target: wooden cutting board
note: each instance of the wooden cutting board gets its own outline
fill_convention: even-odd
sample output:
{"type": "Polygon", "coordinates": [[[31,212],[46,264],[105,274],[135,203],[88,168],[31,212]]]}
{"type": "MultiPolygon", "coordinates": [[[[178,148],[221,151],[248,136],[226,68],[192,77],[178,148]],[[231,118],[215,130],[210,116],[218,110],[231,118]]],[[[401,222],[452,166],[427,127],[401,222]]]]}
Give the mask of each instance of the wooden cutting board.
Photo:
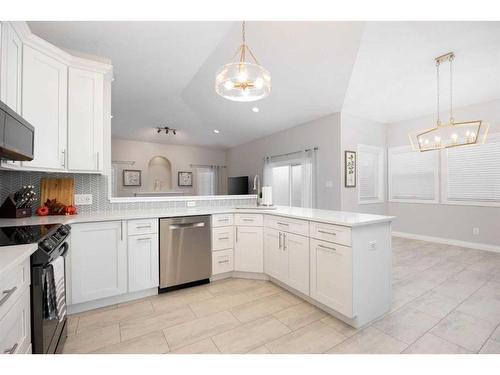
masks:
{"type": "Polygon", "coordinates": [[[59,202],[65,205],[74,205],[74,178],[42,178],[40,184],[40,200],[41,204],[45,203],[49,199],[55,199],[59,202]]]}

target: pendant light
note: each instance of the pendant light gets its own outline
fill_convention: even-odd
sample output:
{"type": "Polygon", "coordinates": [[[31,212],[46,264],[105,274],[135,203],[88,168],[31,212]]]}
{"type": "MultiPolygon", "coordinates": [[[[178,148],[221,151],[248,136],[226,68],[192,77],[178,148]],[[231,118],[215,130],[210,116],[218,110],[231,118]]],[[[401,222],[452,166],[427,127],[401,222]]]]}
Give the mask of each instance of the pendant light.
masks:
{"type": "Polygon", "coordinates": [[[455,56],[453,52],[440,56],[435,59],[437,74],[437,119],[436,124],[433,128],[421,131],[417,133],[409,134],[410,141],[413,149],[417,151],[428,151],[475,144],[481,144],[485,142],[489,125],[480,120],[461,122],[455,122],[453,115],[453,98],[452,94],[453,84],[453,63],[455,56]],[[449,63],[450,71],[450,115],[448,123],[442,123],[440,117],[440,66],[444,63],[449,63]]]}
{"type": "Polygon", "coordinates": [[[245,26],[245,20],[242,23],[242,42],[232,59],[233,61],[221,67],[216,73],[215,88],[216,92],[221,96],[229,100],[235,101],[246,102],[256,101],[268,96],[271,90],[271,77],[269,72],[263,67],[259,63],[246,43],[245,26]]]}

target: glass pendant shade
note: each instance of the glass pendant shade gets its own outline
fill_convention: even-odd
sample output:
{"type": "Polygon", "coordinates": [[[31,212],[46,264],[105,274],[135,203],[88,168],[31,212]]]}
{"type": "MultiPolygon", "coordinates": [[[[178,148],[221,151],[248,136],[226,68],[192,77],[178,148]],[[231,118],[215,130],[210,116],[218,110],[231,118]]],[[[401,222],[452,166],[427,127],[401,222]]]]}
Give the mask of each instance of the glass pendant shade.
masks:
{"type": "Polygon", "coordinates": [[[488,131],[489,125],[481,121],[470,121],[467,122],[440,124],[433,128],[409,135],[412,148],[416,151],[430,151],[453,147],[477,144],[484,144],[488,131]]]}
{"type": "Polygon", "coordinates": [[[269,72],[260,65],[248,62],[234,62],[222,66],[217,72],[216,76],[215,89],[218,94],[229,100],[244,102],[249,102],[258,100],[268,96],[271,90],[271,78],[269,72]]]}

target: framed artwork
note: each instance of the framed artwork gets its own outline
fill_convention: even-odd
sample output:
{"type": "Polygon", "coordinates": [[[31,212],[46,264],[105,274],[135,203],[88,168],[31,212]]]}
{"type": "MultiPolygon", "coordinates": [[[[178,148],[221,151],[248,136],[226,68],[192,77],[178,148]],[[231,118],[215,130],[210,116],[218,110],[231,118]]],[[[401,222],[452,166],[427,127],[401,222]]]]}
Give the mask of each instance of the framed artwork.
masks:
{"type": "Polygon", "coordinates": [[[344,166],[345,170],[345,187],[348,188],[356,187],[356,152],[354,151],[347,151],[346,149],[345,154],[344,166]]]}
{"type": "Polygon", "coordinates": [[[192,186],[193,178],[193,174],[192,172],[180,171],[178,173],[178,186],[192,186]]]}
{"type": "Polygon", "coordinates": [[[123,186],[141,186],[141,170],[123,170],[123,186]]]}

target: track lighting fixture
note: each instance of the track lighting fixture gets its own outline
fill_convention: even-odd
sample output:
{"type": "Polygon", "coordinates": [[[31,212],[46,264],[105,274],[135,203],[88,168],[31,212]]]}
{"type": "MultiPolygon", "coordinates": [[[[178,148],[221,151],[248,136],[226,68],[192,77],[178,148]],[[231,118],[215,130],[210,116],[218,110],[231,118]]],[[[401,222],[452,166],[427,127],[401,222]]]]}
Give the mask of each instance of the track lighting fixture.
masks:
{"type": "Polygon", "coordinates": [[[157,132],[158,134],[162,132],[163,131],[166,133],[164,134],[169,134],[169,132],[173,133],[173,135],[176,135],[177,129],[171,128],[167,126],[168,127],[157,127],[157,132]]]}

